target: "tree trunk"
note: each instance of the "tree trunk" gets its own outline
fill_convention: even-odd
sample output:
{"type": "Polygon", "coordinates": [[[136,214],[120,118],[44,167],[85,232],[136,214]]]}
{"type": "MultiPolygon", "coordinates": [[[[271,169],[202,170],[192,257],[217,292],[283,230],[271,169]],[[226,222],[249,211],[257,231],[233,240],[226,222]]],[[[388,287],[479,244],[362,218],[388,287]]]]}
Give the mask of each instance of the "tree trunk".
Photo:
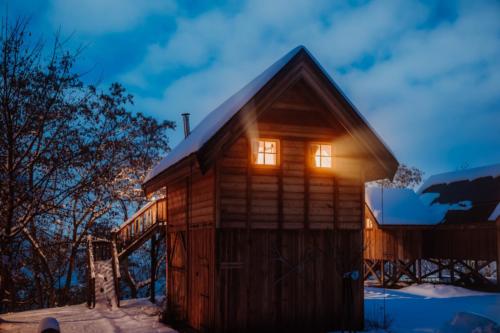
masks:
{"type": "Polygon", "coordinates": [[[128,258],[125,258],[123,262],[123,268],[125,275],[125,281],[129,287],[130,289],[131,294],[131,298],[137,298],[137,287],[135,282],[133,278],[130,273],[128,265],[128,258]]]}

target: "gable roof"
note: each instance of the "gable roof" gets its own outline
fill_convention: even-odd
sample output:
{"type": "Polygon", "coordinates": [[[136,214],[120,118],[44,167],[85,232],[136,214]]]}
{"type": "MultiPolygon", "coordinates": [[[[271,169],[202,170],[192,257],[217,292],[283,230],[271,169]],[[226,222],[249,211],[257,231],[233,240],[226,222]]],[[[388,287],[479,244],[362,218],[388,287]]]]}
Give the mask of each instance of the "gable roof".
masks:
{"type": "MultiPolygon", "coordinates": [[[[302,56],[312,62],[313,66],[324,76],[336,94],[338,94],[346,109],[352,113],[350,121],[356,126],[363,129],[370,137],[371,143],[364,146],[378,161],[384,170],[384,176],[392,178],[398,166],[397,160],[382,139],[378,136],[365,119],[348,99],[320,64],[304,46],[298,46],[286,54],[248,84],[211,112],[193,129],[191,133],[151,170],[147,176],[143,185],[147,193],[152,191],[148,189],[150,183],[155,179],[167,173],[169,169],[190,156],[199,153],[215,135],[241,111],[257,94],[286,68],[288,69],[295,60],[302,56]]],[[[197,156],[199,162],[201,156],[197,156]]]]}

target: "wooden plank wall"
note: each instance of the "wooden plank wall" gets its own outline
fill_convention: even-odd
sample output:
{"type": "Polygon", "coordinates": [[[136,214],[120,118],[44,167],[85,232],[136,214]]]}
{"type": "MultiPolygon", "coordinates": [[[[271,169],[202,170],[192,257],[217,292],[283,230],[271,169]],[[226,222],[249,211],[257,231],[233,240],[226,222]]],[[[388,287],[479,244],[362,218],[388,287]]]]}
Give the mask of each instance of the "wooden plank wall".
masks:
{"type": "Polygon", "coordinates": [[[497,260],[497,236],[494,222],[459,224],[444,224],[433,226],[379,226],[370,211],[367,207],[365,215],[373,221],[373,228],[364,230],[364,258],[375,260],[392,260],[439,259],[485,260],[492,261],[497,260]]]}
{"type": "Polygon", "coordinates": [[[213,170],[202,176],[197,170],[193,170],[190,176],[167,186],[168,204],[167,210],[168,218],[167,230],[168,240],[169,266],[167,270],[168,278],[168,295],[169,307],[174,320],[185,321],[195,329],[201,329],[213,326],[214,316],[214,262],[215,258],[214,239],[215,226],[214,221],[215,191],[214,175],[213,170]]]}
{"type": "MultiPolygon", "coordinates": [[[[306,167],[310,139],[289,136],[280,140],[281,154],[280,168],[272,169],[255,167],[250,163],[249,146],[246,138],[242,137],[224,153],[224,157],[219,161],[220,211],[220,227],[217,231],[217,295],[216,331],[230,331],[271,329],[270,324],[275,322],[276,328],[302,331],[306,329],[319,330],[338,328],[347,325],[347,321],[359,328],[363,326],[363,288],[361,278],[357,281],[342,280],[343,274],[354,270],[362,273],[362,254],[363,184],[359,172],[357,178],[340,177],[332,173],[315,172],[306,167]]],[[[301,131],[310,133],[306,128],[301,131]]]]}
{"type": "Polygon", "coordinates": [[[404,227],[406,226],[396,227],[380,228],[370,210],[366,206],[365,211],[365,217],[371,219],[373,227],[370,229],[364,228],[364,258],[374,260],[413,260],[422,258],[423,254],[423,242],[425,228],[421,228],[417,226],[404,227]]]}
{"type": "Polygon", "coordinates": [[[424,234],[423,253],[424,258],[458,259],[471,260],[488,260],[490,261],[497,260],[497,246],[496,227],[494,222],[472,222],[467,224],[445,225],[447,224],[439,225],[424,234]]]}

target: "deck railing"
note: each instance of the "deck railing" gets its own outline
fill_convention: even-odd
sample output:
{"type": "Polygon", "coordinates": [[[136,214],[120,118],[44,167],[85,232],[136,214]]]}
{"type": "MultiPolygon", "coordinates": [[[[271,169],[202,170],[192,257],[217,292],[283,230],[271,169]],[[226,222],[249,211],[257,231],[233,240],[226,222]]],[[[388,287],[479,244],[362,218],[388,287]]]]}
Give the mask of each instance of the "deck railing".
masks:
{"type": "Polygon", "coordinates": [[[151,202],[144,206],[129,219],[122,224],[119,228],[114,231],[118,247],[122,249],[126,247],[147,232],[152,226],[166,222],[166,198],[162,198],[151,202]]]}

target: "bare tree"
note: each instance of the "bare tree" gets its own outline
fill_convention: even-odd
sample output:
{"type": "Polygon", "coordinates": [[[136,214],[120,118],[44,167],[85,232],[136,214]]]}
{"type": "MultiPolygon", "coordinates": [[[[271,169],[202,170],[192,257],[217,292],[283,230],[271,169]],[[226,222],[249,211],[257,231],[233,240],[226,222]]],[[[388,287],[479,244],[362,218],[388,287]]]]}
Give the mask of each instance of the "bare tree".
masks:
{"type": "Polygon", "coordinates": [[[139,206],[144,199],[139,186],[147,171],[158,158],[168,150],[167,130],[174,128],[174,123],[168,121],[160,122],[139,113],[129,112],[134,100],[120,84],[112,84],[107,92],[99,91],[96,87],[84,84],[79,74],[74,72],[73,66],[80,51],[68,52],[58,36],[48,51],[42,40],[32,41],[27,20],[18,20],[11,24],[4,19],[1,26],[0,47],[0,147],[0,311],[13,309],[19,304],[32,302],[42,307],[56,304],[59,290],[59,303],[67,303],[82,241],[89,232],[109,229],[112,225],[120,222],[130,205],[139,206]],[[34,277],[36,289],[30,280],[30,276],[34,277]]]}
{"type": "Polygon", "coordinates": [[[410,188],[414,189],[421,183],[423,178],[424,172],[419,169],[415,167],[410,167],[404,164],[400,164],[394,177],[393,180],[386,179],[378,181],[373,182],[369,185],[373,184],[385,187],[386,188],[410,188]]]}

